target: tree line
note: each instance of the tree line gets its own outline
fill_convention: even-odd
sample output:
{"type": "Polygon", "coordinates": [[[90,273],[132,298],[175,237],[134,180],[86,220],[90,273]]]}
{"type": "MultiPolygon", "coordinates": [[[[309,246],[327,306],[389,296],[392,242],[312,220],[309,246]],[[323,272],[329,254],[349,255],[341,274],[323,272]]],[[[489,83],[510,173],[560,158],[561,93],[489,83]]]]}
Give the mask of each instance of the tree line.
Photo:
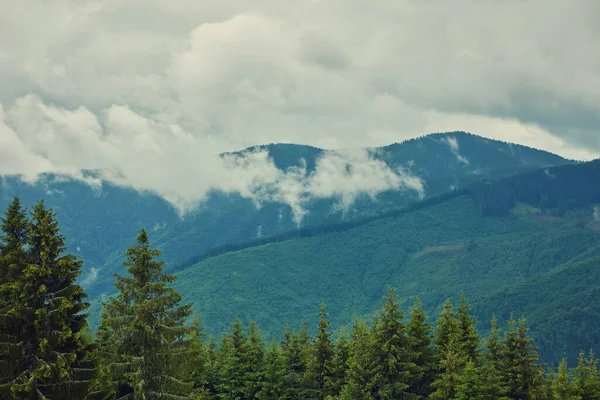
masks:
{"type": "Polygon", "coordinates": [[[462,294],[456,306],[448,299],[434,327],[417,299],[406,316],[392,287],[384,298],[381,307],[370,321],[358,317],[349,329],[332,330],[325,303],[321,304],[316,334],[312,336],[306,323],[295,329],[286,327],[281,340],[264,338],[254,321],[246,325],[236,318],[220,338],[206,337],[199,317],[192,314],[192,304],[182,304],[182,298],[170,285],[177,277],[163,272],[163,262],[158,260],[160,252],[151,247],[146,230],[142,229],[125,256],[126,276],[115,275],[117,294],[104,302],[99,326],[93,336],[87,324],[85,293],[76,281],[84,263],[72,254],[66,254],[65,238],[60,232],[55,214],[41,200],[28,213],[16,197],[1,219],[0,256],[0,399],[37,399],[342,399],[473,399],[600,399],[600,379],[594,352],[581,353],[577,366],[569,369],[564,359],[557,370],[547,369],[538,362],[537,352],[524,319],[511,318],[503,330],[493,318],[490,333],[485,339],[478,332],[466,298],[462,294]]]}

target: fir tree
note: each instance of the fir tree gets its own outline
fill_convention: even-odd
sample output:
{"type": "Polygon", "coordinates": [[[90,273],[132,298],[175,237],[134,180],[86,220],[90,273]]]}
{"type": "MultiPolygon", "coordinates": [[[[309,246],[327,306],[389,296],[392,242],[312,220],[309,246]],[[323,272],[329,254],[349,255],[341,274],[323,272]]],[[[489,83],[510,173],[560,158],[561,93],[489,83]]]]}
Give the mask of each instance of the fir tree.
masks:
{"type": "Polygon", "coordinates": [[[552,377],[551,382],[552,398],[556,400],[579,400],[582,398],[576,394],[577,392],[575,384],[572,381],[569,373],[566,359],[562,359],[559,365],[557,373],[552,377]]]}
{"type": "Polygon", "coordinates": [[[285,364],[285,360],[280,348],[276,342],[271,342],[267,348],[264,355],[263,379],[260,392],[258,393],[257,398],[261,400],[275,400],[282,397],[284,388],[285,364]]]}
{"type": "Polygon", "coordinates": [[[410,345],[408,340],[406,324],[403,322],[404,314],[400,309],[395,289],[390,286],[388,294],[384,298],[384,303],[375,322],[374,335],[377,346],[378,359],[382,368],[380,378],[379,395],[381,399],[397,399],[402,397],[409,385],[415,370],[414,357],[410,350],[410,345]]]}
{"type": "Polygon", "coordinates": [[[246,354],[243,360],[247,366],[246,380],[244,393],[247,399],[252,399],[256,398],[261,389],[262,381],[263,383],[264,344],[261,337],[261,333],[255,321],[251,321],[249,325],[249,331],[246,354]]]}
{"type": "Polygon", "coordinates": [[[221,361],[220,374],[219,397],[225,399],[241,399],[245,398],[246,382],[246,374],[250,372],[246,361],[248,348],[248,339],[243,329],[243,326],[237,315],[229,331],[223,338],[219,352],[221,361]]]}
{"type": "Polygon", "coordinates": [[[587,358],[583,352],[580,352],[578,360],[578,364],[575,370],[574,384],[575,388],[575,393],[583,400],[596,400],[600,399],[600,377],[598,376],[597,365],[597,360],[592,350],[587,358]]]}
{"type": "Polygon", "coordinates": [[[532,344],[533,339],[529,337],[525,319],[521,318],[518,325],[516,321],[512,317],[509,323],[509,328],[505,335],[505,343],[502,367],[502,371],[507,387],[507,396],[511,398],[524,400],[535,399],[539,396],[542,389],[542,368],[536,364],[538,360],[537,350],[532,344]]]}
{"type": "Polygon", "coordinates": [[[325,390],[325,384],[331,377],[331,362],[334,355],[334,347],[331,340],[330,323],[327,318],[326,305],[322,300],[319,315],[320,319],[319,321],[316,339],[312,349],[307,376],[311,389],[304,394],[308,397],[321,400],[325,398],[327,394],[325,390]]]}
{"type": "Polygon", "coordinates": [[[461,293],[457,316],[459,328],[458,334],[460,338],[461,353],[467,360],[471,360],[477,364],[479,361],[479,354],[480,338],[476,328],[476,323],[474,318],[470,313],[470,308],[466,299],[463,293],[461,293]]]}
{"type": "Polygon", "coordinates": [[[350,356],[350,344],[346,336],[344,328],[341,327],[338,334],[338,337],[334,345],[334,353],[329,368],[330,374],[327,378],[325,384],[326,392],[330,397],[334,398],[339,396],[347,380],[348,363],[350,356]]]}
{"type": "Polygon", "coordinates": [[[469,360],[463,369],[458,379],[455,396],[452,399],[459,400],[489,400],[486,393],[482,377],[480,371],[473,360],[469,360]]]}
{"type": "Polygon", "coordinates": [[[451,336],[456,334],[458,327],[457,317],[450,299],[447,299],[444,304],[441,314],[437,321],[436,325],[437,327],[435,333],[435,346],[440,357],[443,358],[450,342],[451,336]]]}
{"type": "Polygon", "coordinates": [[[3,220],[3,233],[2,263],[7,279],[0,290],[4,299],[10,299],[10,306],[3,311],[8,328],[21,327],[19,332],[11,331],[6,339],[17,338],[8,347],[14,358],[9,380],[3,383],[0,391],[6,392],[10,387],[11,397],[18,399],[40,398],[57,399],[85,398],[89,391],[95,372],[88,358],[88,352],[81,340],[80,332],[87,326],[86,315],[80,313],[89,306],[83,300],[86,296],[81,286],[75,284],[83,263],[71,254],[63,255],[65,248],[65,238],[61,235],[54,212],[46,207],[43,199],[35,205],[31,213],[31,223],[27,223],[19,201],[15,198],[3,220]]]}
{"type": "Polygon", "coordinates": [[[356,320],[353,326],[350,358],[348,362],[348,369],[346,377],[347,382],[342,391],[340,398],[346,400],[362,399],[367,400],[374,400],[379,398],[378,392],[379,388],[378,380],[382,367],[379,363],[373,334],[367,325],[363,320],[356,320]]]}
{"type": "Polygon", "coordinates": [[[19,197],[15,197],[6,211],[5,216],[1,219],[0,254],[0,398],[11,398],[13,385],[19,381],[28,380],[24,373],[28,370],[27,355],[32,353],[30,347],[35,342],[34,331],[25,328],[28,324],[32,324],[34,318],[25,298],[21,295],[24,288],[24,272],[27,265],[25,254],[28,238],[29,221],[27,219],[26,211],[22,208],[19,197]]]}
{"type": "Polygon", "coordinates": [[[118,396],[123,396],[134,399],[159,399],[192,398],[193,383],[191,379],[190,368],[197,363],[197,351],[191,340],[197,338],[197,326],[186,326],[185,321],[191,312],[191,305],[180,305],[181,297],[175,290],[167,286],[175,280],[175,276],[162,273],[163,262],[154,260],[161,254],[159,250],[151,249],[146,230],[141,228],[136,244],[127,250],[124,264],[128,270],[129,276],[117,276],[115,285],[119,291],[118,296],[110,298],[109,302],[104,304],[98,336],[101,351],[104,356],[104,370],[109,381],[114,384],[118,396]]]}
{"type": "Polygon", "coordinates": [[[281,399],[287,400],[304,399],[306,390],[310,388],[306,380],[311,346],[310,339],[308,332],[308,326],[304,320],[299,332],[290,332],[286,329],[284,336],[283,347],[282,349],[286,367],[285,366],[286,374],[284,378],[284,391],[281,399]]]}
{"type": "Polygon", "coordinates": [[[464,357],[461,356],[461,351],[460,344],[457,337],[454,335],[450,335],[448,343],[444,345],[445,351],[444,357],[440,362],[440,372],[432,385],[435,390],[430,397],[434,400],[442,400],[453,399],[456,395],[462,372],[464,365],[464,357]]]}
{"type": "Polygon", "coordinates": [[[425,397],[431,393],[431,385],[435,378],[436,367],[437,359],[435,350],[432,346],[432,335],[433,329],[427,322],[427,318],[426,314],[422,309],[421,301],[417,298],[411,310],[411,317],[408,326],[408,341],[413,359],[412,360],[416,367],[413,373],[408,392],[425,397]]]}

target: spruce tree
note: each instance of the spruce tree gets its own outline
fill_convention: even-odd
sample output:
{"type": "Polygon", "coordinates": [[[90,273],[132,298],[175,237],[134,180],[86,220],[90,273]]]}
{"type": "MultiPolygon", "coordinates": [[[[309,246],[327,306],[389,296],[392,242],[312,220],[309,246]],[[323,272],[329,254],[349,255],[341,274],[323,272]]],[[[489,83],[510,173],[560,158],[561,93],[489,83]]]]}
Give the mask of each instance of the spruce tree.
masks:
{"type": "Polygon", "coordinates": [[[409,388],[406,390],[411,393],[426,397],[432,392],[431,385],[435,378],[437,359],[435,351],[432,345],[432,334],[433,330],[427,321],[427,315],[422,309],[421,301],[417,298],[411,310],[411,317],[407,327],[408,333],[408,341],[413,359],[412,360],[416,367],[411,378],[409,388]]]}
{"type": "Polygon", "coordinates": [[[363,320],[357,319],[353,325],[350,357],[348,363],[348,370],[346,376],[346,384],[343,388],[340,398],[344,400],[364,399],[365,400],[374,400],[379,398],[379,379],[382,368],[379,362],[374,335],[370,328],[363,320]]]}
{"type": "Polygon", "coordinates": [[[436,323],[435,340],[435,346],[440,358],[444,357],[450,341],[451,336],[456,334],[458,327],[457,317],[450,299],[447,299],[444,304],[441,314],[436,323]]]}
{"type": "Polygon", "coordinates": [[[261,333],[255,321],[250,321],[249,328],[249,332],[247,346],[247,350],[243,362],[245,362],[247,366],[245,388],[244,392],[247,399],[255,399],[260,391],[261,389],[264,377],[264,344],[262,340],[261,333]]]}
{"type": "Polygon", "coordinates": [[[27,325],[33,323],[33,316],[24,300],[21,296],[21,292],[24,288],[24,272],[27,265],[25,254],[28,238],[29,222],[25,211],[21,205],[19,197],[15,197],[9,206],[1,220],[0,253],[0,398],[10,398],[12,394],[12,387],[20,380],[26,380],[25,372],[29,368],[26,355],[31,353],[30,347],[34,342],[33,331],[25,329],[27,325]]]}
{"type": "Polygon", "coordinates": [[[470,313],[470,309],[465,295],[461,293],[457,316],[459,327],[459,333],[461,350],[461,354],[473,362],[478,363],[480,354],[479,348],[480,344],[480,338],[476,328],[475,318],[470,313]]]}
{"type": "Polygon", "coordinates": [[[459,377],[455,395],[452,399],[459,400],[488,400],[480,370],[477,367],[474,361],[469,360],[463,369],[459,377]]]}
{"type": "Polygon", "coordinates": [[[535,399],[540,396],[543,386],[542,368],[537,363],[538,359],[537,350],[532,344],[533,340],[528,334],[525,318],[521,318],[518,324],[512,317],[509,323],[509,328],[505,335],[505,343],[502,367],[502,371],[507,387],[506,395],[511,398],[526,400],[535,399]]]}
{"type": "Polygon", "coordinates": [[[331,340],[330,322],[327,320],[326,304],[322,301],[319,314],[320,319],[317,329],[317,334],[315,342],[312,347],[310,362],[307,373],[307,382],[311,387],[305,394],[307,397],[321,400],[325,398],[327,394],[325,388],[325,384],[331,377],[331,364],[334,353],[334,346],[331,340]]]}
{"type": "Polygon", "coordinates": [[[285,366],[285,360],[280,348],[276,342],[271,342],[267,348],[264,355],[263,369],[264,373],[260,391],[257,396],[258,399],[263,400],[274,400],[282,398],[284,388],[285,366]]]}
{"type": "Polygon", "coordinates": [[[303,321],[299,332],[290,332],[288,328],[284,334],[284,339],[282,345],[286,373],[284,379],[284,391],[281,400],[293,400],[304,399],[307,391],[310,387],[307,381],[307,374],[311,347],[310,338],[306,321],[303,321]]]}
{"type": "Polygon", "coordinates": [[[223,336],[219,353],[221,360],[219,393],[221,398],[226,399],[241,399],[245,397],[247,375],[250,371],[247,363],[248,339],[244,331],[242,324],[237,315],[229,332],[223,336]]]}
{"type": "Polygon", "coordinates": [[[600,400],[600,377],[598,376],[597,365],[597,360],[592,350],[587,358],[583,352],[580,352],[578,360],[578,364],[575,370],[574,384],[575,388],[575,393],[583,400],[600,400]]]}
{"type": "Polygon", "coordinates": [[[440,371],[432,385],[435,390],[429,397],[434,400],[444,400],[453,399],[456,395],[460,381],[463,368],[465,364],[465,360],[461,353],[461,347],[456,335],[449,335],[449,341],[444,345],[445,352],[444,356],[440,362],[440,371]]]}
{"type": "Polygon", "coordinates": [[[116,275],[116,286],[119,291],[117,297],[110,298],[108,303],[104,303],[98,335],[99,345],[103,357],[105,376],[115,389],[117,396],[134,399],[170,399],[195,398],[192,393],[193,385],[190,369],[197,363],[197,351],[191,340],[197,339],[197,326],[186,326],[185,321],[191,313],[191,304],[180,305],[181,297],[169,284],[175,280],[175,276],[163,273],[162,268],[165,262],[154,259],[160,255],[160,250],[151,249],[146,229],[141,229],[134,246],[127,250],[124,264],[127,268],[129,276],[116,275]]]}
{"type": "Polygon", "coordinates": [[[403,321],[404,315],[400,308],[394,288],[388,287],[388,294],[384,298],[384,303],[375,321],[374,336],[377,347],[378,360],[382,368],[380,376],[380,385],[378,391],[381,399],[399,399],[405,394],[416,368],[408,338],[406,325],[403,321]]]}
{"type": "Polygon", "coordinates": [[[18,332],[12,331],[6,339],[17,339],[8,346],[11,352],[13,367],[10,372],[10,379],[3,383],[0,391],[6,392],[10,387],[11,397],[17,399],[41,398],[57,399],[86,398],[95,372],[80,334],[87,325],[87,315],[80,313],[89,306],[83,300],[86,296],[82,287],[75,283],[83,263],[72,254],[64,254],[66,246],[53,210],[46,208],[43,199],[35,205],[31,213],[31,222],[27,223],[19,201],[15,198],[3,220],[3,241],[2,258],[3,270],[8,273],[0,291],[5,299],[10,299],[10,305],[2,312],[7,328],[21,328],[18,332]]]}
{"type": "Polygon", "coordinates": [[[350,343],[345,333],[344,327],[341,327],[334,345],[334,353],[329,368],[330,374],[327,378],[325,384],[325,391],[331,398],[335,398],[339,396],[347,380],[348,363],[350,356],[350,343]]]}
{"type": "Polygon", "coordinates": [[[558,400],[579,400],[582,398],[577,395],[577,389],[571,378],[569,373],[566,359],[562,359],[559,365],[557,373],[553,374],[550,384],[552,392],[553,399],[558,400]]]}

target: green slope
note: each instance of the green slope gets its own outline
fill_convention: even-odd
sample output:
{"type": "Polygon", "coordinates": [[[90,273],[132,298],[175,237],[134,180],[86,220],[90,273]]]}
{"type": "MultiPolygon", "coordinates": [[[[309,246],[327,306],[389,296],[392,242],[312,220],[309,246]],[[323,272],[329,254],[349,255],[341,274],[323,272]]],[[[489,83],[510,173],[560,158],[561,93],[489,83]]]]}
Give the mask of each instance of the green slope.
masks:
{"type": "Polygon", "coordinates": [[[388,284],[395,286],[405,301],[420,295],[427,310],[436,313],[446,297],[456,297],[461,290],[472,300],[475,313],[486,323],[493,312],[505,319],[510,311],[530,315],[545,358],[550,361],[567,351],[571,357],[581,348],[598,347],[599,331],[589,327],[596,314],[588,308],[596,289],[591,287],[582,292],[580,281],[571,281],[570,270],[577,271],[576,277],[587,282],[597,282],[600,275],[595,249],[600,242],[600,233],[581,222],[592,218],[591,210],[568,213],[562,218],[536,215],[511,215],[499,217],[482,217],[471,196],[465,195],[403,215],[381,219],[347,230],[263,245],[207,259],[179,273],[176,287],[187,301],[194,301],[210,333],[222,332],[237,313],[244,320],[255,319],[266,332],[278,335],[286,322],[296,326],[303,316],[314,327],[320,298],[326,300],[334,325],[348,324],[355,315],[370,315],[378,306],[388,284]],[[582,333],[574,337],[565,329],[551,332],[545,329],[557,317],[569,319],[571,329],[582,333]],[[553,348],[555,342],[567,343],[565,348],[553,348]],[[304,315],[306,309],[316,312],[304,315]]]}

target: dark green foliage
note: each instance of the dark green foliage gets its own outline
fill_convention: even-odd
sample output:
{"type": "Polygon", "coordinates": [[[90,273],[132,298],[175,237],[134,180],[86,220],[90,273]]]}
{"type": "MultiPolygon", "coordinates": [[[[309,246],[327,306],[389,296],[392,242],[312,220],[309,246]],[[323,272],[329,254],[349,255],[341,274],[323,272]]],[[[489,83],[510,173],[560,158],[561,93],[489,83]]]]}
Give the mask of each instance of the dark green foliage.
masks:
{"type": "Polygon", "coordinates": [[[358,399],[373,400],[378,398],[378,379],[381,372],[381,366],[379,363],[374,335],[367,325],[365,321],[357,319],[353,324],[352,335],[352,342],[350,350],[350,357],[348,363],[348,369],[346,377],[346,385],[343,387],[340,398],[345,400],[358,399]]]}
{"type": "Polygon", "coordinates": [[[136,245],[128,249],[125,264],[128,269],[129,277],[117,276],[116,286],[119,290],[118,296],[105,303],[98,335],[99,346],[102,357],[106,382],[113,385],[117,396],[129,396],[136,400],[150,398],[191,398],[192,387],[192,369],[200,355],[189,339],[198,339],[198,325],[185,326],[184,322],[191,314],[191,305],[179,305],[181,297],[173,288],[166,286],[175,280],[175,276],[162,273],[163,262],[154,260],[161,252],[150,247],[147,233],[143,228],[138,235],[136,245]]]}
{"type": "Polygon", "coordinates": [[[528,334],[525,318],[521,318],[518,322],[511,318],[508,325],[508,329],[505,334],[504,345],[504,352],[502,359],[501,370],[504,375],[503,379],[507,386],[506,393],[508,397],[513,398],[526,400],[539,398],[543,390],[542,377],[542,367],[537,364],[538,359],[537,350],[532,344],[533,340],[528,334]]]}
{"type": "Polygon", "coordinates": [[[574,372],[574,389],[575,395],[579,396],[582,400],[596,400],[600,399],[600,378],[598,375],[597,365],[598,361],[591,350],[587,358],[582,351],[579,355],[578,364],[574,372]]]}
{"type": "Polygon", "coordinates": [[[325,398],[330,394],[326,389],[326,383],[332,379],[332,372],[334,352],[334,344],[331,339],[330,323],[327,318],[326,306],[324,301],[321,303],[319,315],[320,318],[317,330],[317,334],[311,351],[307,373],[307,380],[312,383],[311,387],[305,392],[305,396],[313,399],[317,399],[321,400],[325,398]]]}
{"type": "Polygon", "coordinates": [[[334,353],[328,368],[330,375],[326,377],[325,386],[325,391],[330,397],[334,398],[340,395],[347,381],[348,366],[350,355],[350,343],[346,335],[344,327],[341,327],[338,335],[337,340],[334,344],[334,353]]]}
{"type": "Polygon", "coordinates": [[[31,222],[27,219],[19,199],[15,197],[2,220],[2,240],[0,248],[0,269],[3,275],[0,288],[0,394],[6,398],[25,399],[41,398],[56,399],[85,398],[93,381],[95,369],[93,363],[88,358],[88,344],[84,343],[83,330],[87,327],[86,315],[80,313],[89,306],[83,300],[86,296],[82,288],[75,283],[83,263],[71,254],[63,255],[65,248],[65,238],[61,235],[53,210],[47,208],[42,200],[36,204],[31,213],[31,222]]]}
{"type": "Polygon", "coordinates": [[[408,342],[414,367],[409,386],[407,392],[426,397],[432,392],[431,385],[435,377],[435,373],[438,359],[435,349],[433,348],[432,327],[428,324],[426,313],[422,310],[421,301],[417,299],[411,310],[410,320],[407,327],[408,335],[408,342]]]}
{"type": "Polygon", "coordinates": [[[384,303],[375,321],[373,338],[377,344],[376,351],[381,370],[378,379],[378,396],[382,399],[396,399],[401,398],[408,388],[416,369],[414,362],[415,357],[410,346],[403,312],[400,308],[395,290],[390,287],[389,292],[385,297],[384,303]]]}

